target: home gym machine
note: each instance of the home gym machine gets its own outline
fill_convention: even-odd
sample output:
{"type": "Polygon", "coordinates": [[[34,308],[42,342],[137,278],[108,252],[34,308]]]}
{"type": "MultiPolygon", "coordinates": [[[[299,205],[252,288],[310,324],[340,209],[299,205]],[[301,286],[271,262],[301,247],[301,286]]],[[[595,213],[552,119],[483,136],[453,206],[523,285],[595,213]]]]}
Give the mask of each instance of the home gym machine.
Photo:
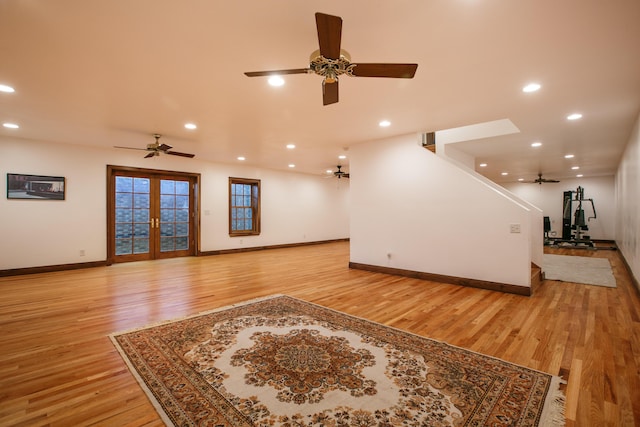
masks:
{"type": "MultiPolygon", "coordinates": [[[[589,230],[587,222],[598,217],[597,216],[593,199],[584,197],[584,189],[580,186],[574,191],[565,191],[563,194],[563,213],[562,234],[562,238],[545,238],[545,242],[549,242],[552,244],[561,244],[594,248],[594,244],[589,235],[585,234],[589,230]],[[588,216],[585,221],[585,213],[584,206],[588,202],[591,204],[591,208],[593,212],[593,216],[588,216]],[[572,210],[576,206],[575,212],[572,210]]],[[[545,232],[547,228],[547,224],[545,222],[545,232]]]]}

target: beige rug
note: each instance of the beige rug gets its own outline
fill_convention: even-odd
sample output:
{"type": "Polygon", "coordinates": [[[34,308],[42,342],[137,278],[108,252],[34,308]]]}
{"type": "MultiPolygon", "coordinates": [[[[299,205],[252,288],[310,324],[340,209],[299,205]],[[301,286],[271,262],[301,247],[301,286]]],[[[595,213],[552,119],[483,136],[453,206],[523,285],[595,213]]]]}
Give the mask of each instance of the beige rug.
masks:
{"type": "Polygon", "coordinates": [[[167,425],[333,427],[346,426],[543,426],[564,425],[563,409],[564,398],[559,389],[560,378],[405,332],[286,296],[274,296],[135,331],[112,334],[111,338],[167,425]]]}
{"type": "Polygon", "coordinates": [[[575,256],[547,254],[543,254],[543,269],[546,279],[552,280],[609,287],[616,287],[616,282],[608,259],[602,258],[575,256]]]}

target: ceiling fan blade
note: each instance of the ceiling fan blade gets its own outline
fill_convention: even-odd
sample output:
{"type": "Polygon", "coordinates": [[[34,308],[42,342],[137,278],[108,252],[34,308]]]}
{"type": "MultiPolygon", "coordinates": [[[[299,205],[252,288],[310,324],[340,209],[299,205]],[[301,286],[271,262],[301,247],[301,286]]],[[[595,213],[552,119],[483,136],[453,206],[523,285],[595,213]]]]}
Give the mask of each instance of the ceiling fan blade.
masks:
{"type": "Polygon", "coordinates": [[[179,156],[191,158],[195,157],[195,154],[184,153],[180,152],[172,151],[166,151],[166,154],[170,155],[174,155],[179,156]]]}
{"type": "Polygon", "coordinates": [[[340,17],[319,13],[315,13],[320,54],[324,57],[330,59],[338,59],[340,56],[342,21],[340,17]]]}
{"type": "Polygon", "coordinates": [[[338,91],[339,93],[338,84],[337,80],[332,83],[327,83],[324,80],[322,84],[323,90],[323,105],[329,105],[338,102],[339,98],[338,91]]]}
{"type": "Polygon", "coordinates": [[[342,176],[345,178],[349,178],[350,176],[350,174],[348,173],[344,173],[342,176]]]}
{"type": "Polygon", "coordinates": [[[171,149],[173,147],[163,143],[157,147],[158,150],[166,152],[166,151],[171,149]]]}
{"type": "Polygon", "coordinates": [[[353,76],[362,77],[375,77],[398,78],[413,78],[417,70],[418,64],[399,64],[377,63],[366,63],[362,64],[354,64],[352,71],[353,76]]]}
{"type": "Polygon", "coordinates": [[[157,153],[156,151],[152,151],[150,152],[145,156],[144,157],[144,158],[148,158],[153,157],[158,154],[157,153]]]}
{"type": "Polygon", "coordinates": [[[298,69],[294,69],[276,70],[268,71],[246,72],[244,73],[246,76],[251,77],[270,76],[275,75],[301,74],[306,74],[312,71],[308,68],[302,68],[298,69]]]}
{"type": "Polygon", "coordinates": [[[114,148],[126,149],[137,150],[147,151],[147,149],[145,148],[138,148],[130,147],[118,146],[114,146],[114,148]]]}

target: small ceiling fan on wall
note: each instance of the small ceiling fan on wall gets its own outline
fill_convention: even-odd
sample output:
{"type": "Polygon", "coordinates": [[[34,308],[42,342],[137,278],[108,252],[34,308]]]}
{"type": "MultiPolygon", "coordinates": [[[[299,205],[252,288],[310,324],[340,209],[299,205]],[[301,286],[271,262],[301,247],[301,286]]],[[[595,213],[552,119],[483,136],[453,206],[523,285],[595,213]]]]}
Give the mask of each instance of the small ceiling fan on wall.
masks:
{"type": "Polygon", "coordinates": [[[413,78],[417,69],[418,64],[402,63],[352,63],[349,53],[341,48],[342,18],[322,13],[315,14],[319,48],[310,55],[310,64],[308,68],[250,72],[244,72],[249,77],[254,77],[293,74],[317,74],[323,77],[322,85],[323,91],[323,105],[338,103],[338,82],[339,76],[344,75],[355,77],[413,78]]]}
{"type": "Polygon", "coordinates": [[[341,170],[342,166],[341,165],[337,165],[337,171],[335,171],[334,170],[333,175],[339,179],[344,178],[349,178],[350,176],[350,174],[345,172],[341,170]]]}
{"type": "Polygon", "coordinates": [[[531,183],[536,183],[540,185],[541,185],[544,183],[558,183],[561,181],[552,179],[546,179],[542,177],[542,173],[538,173],[538,178],[532,181],[526,181],[524,182],[531,183]]]}
{"type": "Polygon", "coordinates": [[[162,153],[163,154],[174,155],[178,156],[192,158],[196,156],[193,154],[186,153],[174,151],[171,150],[173,147],[163,143],[161,145],[158,140],[161,138],[161,134],[152,134],[156,141],[153,143],[147,144],[146,148],[138,148],[119,146],[114,146],[114,148],[137,150],[147,151],[149,153],[143,157],[148,158],[158,156],[162,153]]]}

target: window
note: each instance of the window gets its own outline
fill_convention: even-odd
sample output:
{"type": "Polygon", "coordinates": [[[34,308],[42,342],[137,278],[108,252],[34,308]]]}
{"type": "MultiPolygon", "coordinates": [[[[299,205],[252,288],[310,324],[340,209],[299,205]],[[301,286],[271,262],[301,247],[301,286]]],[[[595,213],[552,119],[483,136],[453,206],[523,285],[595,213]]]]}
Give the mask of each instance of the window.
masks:
{"type": "Polygon", "coordinates": [[[229,178],[229,236],[256,235],[260,234],[260,180],[237,178],[229,178]]]}

